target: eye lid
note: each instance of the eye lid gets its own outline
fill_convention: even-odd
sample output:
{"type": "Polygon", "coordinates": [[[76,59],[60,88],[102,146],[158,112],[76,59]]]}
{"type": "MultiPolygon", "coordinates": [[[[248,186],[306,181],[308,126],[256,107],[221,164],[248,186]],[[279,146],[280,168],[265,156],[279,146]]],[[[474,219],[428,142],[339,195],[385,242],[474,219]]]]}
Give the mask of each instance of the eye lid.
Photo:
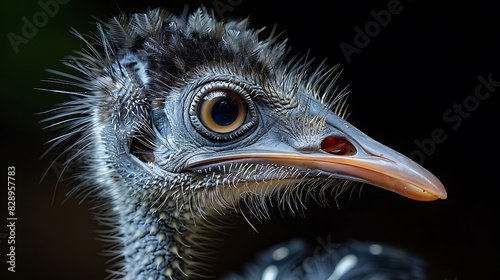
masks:
{"type": "Polygon", "coordinates": [[[234,91],[231,91],[227,89],[215,89],[211,91],[210,91],[203,96],[202,99],[204,101],[209,101],[215,98],[220,97],[227,97],[227,95],[232,93],[234,91]]]}

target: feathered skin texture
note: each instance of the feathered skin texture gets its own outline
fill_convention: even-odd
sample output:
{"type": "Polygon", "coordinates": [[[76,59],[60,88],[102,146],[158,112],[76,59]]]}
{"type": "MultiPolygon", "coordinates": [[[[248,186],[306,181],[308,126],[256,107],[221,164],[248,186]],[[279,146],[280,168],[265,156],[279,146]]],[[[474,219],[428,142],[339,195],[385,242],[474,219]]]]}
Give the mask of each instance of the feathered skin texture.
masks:
{"type": "MultiPolygon", "coordinates": [[[[333,112],[341,118],[345,116],[347,91],[336,87],[337,71],[322,66],[310,72],[310,61],[296,57],[286,60],[287,53],[284,43],[278,43],[275,34],[265,39],[259,38],[260,30],[249,29],[247,20],[223,22],[216,20],[206,9],[200,9],[189,15],[176,16],[158,8],[147,13],[113,18],[107,24],[97,24],[97,34],[89,37],[74,33],[87,43],[86,49],[63,63],[81,73],[77,76],[52,70],[61,77],[53,82],[80,88],[75,91],[51,90],[69,95],[73,99],[53,110],[52,125],[62,128],[62,134],[53,140],[54,147],[73,140],[65,151],[72,154],[66,164],[77,164],[79,185],[76,189],[86,196],[98,197],[98,217],[115,230],[106,237],[114,245],[108,253],[117,260],[110,277],[118,279],[177,279],[210,276],[210,269],[203,260],[209,257],[217,239],[213,234],[224,227],[223,216],[230,214],[268,218],[268,201],[273,200],[280,207],[300,212],[306,200],[326,201],[325,197],[338,195],[353,185],[350,177],[277,162],[214,160],[204,164],[211,156],[253,147],[257,150],[267,147],[291,147],[306,154],[320,149],[324,139],[340,133],[327,124],[327,112],[333,112]],[[233,129],[217,126],[226,121],[228,115],[216,115],[216,120],[208,120],[201,112],[205,106],[235,102],[244,113],[238,126],[233,129]]],[[[354,154],[355,148],[345,145],[337,149],[329,148],[332,153],[354,154]]]]}
{"type": "Polygon", "coordinates": [[[255,262],[245,267],[244,271],[228,275],[221,280],[243,280],[276,279],[296,280],[307,279],[350,280],[358,279],[369,280],[396,279],[400,280],[425,279],[425,266],[422,260],[402,250],[383,244],[350,241],[343,245],[333,244],[323,247],[315,247],[299,239],[294,239],[282,244],[277,245],[259,254],[255,262]]]}

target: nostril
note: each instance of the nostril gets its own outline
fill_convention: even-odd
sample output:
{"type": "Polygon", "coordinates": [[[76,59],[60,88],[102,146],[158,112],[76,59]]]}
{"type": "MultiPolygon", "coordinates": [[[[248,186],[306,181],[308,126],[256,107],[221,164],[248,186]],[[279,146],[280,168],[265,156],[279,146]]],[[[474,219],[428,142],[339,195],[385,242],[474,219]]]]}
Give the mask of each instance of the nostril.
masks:
{"type": "Polygon", "coordinates": [[[327,136],[321,143],[321,150],[328,153],[336,155],[340,155],[349,156],[356,154],[356,148],[347,140],[343,138],[334,137],[332,136],[327,136]]]}

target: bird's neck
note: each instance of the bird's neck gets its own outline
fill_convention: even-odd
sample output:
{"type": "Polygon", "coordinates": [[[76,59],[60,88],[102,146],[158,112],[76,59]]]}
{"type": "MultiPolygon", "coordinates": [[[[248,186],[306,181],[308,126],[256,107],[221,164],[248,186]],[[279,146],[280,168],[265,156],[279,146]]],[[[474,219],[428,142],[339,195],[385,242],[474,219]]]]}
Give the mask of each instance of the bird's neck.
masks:
{"type": "Polygon", "coordinates": [[[196,262],[198,254],[205,253],[199,247],[200,243],[205,247],[212,243],[208,238],[207,231],[213,230],[213,225],[208,222],[210,217],[205,216],[199,217],[186,210],[179,212],[174,204],[167,201],[158,206],[151,205],[141,200],[128,197],[119,205],[127,205],[127,209],[119,208],[119,226],[123,239],[124,272],[127,279],[181,279],[197,275],[204,264],[196,262]]]}

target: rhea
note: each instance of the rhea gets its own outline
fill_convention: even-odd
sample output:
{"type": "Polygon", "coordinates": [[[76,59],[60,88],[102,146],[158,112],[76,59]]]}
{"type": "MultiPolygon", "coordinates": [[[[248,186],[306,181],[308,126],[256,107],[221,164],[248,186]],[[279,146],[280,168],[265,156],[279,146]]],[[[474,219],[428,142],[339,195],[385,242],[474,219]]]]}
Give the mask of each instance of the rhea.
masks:
{"type": "MultiPolygon", "coordinates": [[[[424,168],[397,152],[372,139],[345,120],[347,88],[341,89],[336,82],[340,71],[322,64],[314,69],[308,58],[289,57],[285,43],[279,42],[276,35],[262,38],[262,31],[249,28],[247,20],[218,21],[207,9],[201,8],[192,13],[178,16],[161,9],[155,9],[148,12],[112,18],[109,22],[97,25],[97,33],[90,36],[76,35],[86,42],[87,48],[63,63],[78,71],[78,75],[52,70],[61,77],[53,82],[80,88],[76,90],[52,90],[70,95],[71,100],[53,110],[52,125],[61,127],[62,134],[53,140],[54,147],[73,139],[65,151],[76,150],[66,164],[78,163],[78,190],[96,196],[100,206],[99,217],[114,229],[109,238],[116,245],[113,251],[120,262],[110,277],[128,279],[171,279],[194,278],[210,274],[205,258],[213,249],[209,234],[227,225],[219,222],[224,215],[267,218],[271,199],[274,206],[294,210],[301,209],[307,199],[325,200],[328,193],[336,195],[353,187],[356,182],[377,186],[415,200],[428,201],[446,198],[447,194],[441,182],[424,168]]],[[[338,267],[333,264],[331,274],[339,273],[338,267]]],[[[302,266],[299,261],[288,268],[302,266]]],[[[279,270],[280,275],[293,274],[279,270]]]]}

